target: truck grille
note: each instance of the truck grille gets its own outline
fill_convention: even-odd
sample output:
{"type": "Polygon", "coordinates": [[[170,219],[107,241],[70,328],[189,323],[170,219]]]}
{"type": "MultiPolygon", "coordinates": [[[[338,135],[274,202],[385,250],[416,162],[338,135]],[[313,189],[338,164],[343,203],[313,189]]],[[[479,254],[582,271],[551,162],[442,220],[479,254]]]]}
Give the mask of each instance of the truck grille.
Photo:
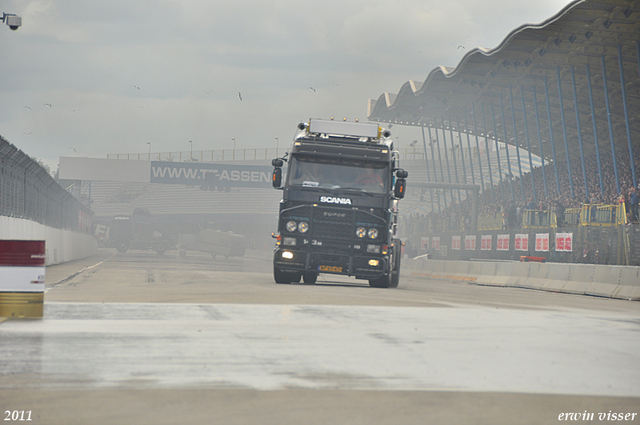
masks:
{"type": "Polygon", "coordinates": [[[368,229],[377,228],[380,236],[374,241],[367,239],[372,242],[379,241],[385,237],[386,231],[386,223],[384,219],[361,210],[342,208],[337,208],[317,206],[305,206],[292,208],[289,214],[285,213],[281,214],[281,229],[288,220],[310,221],[310,237],[323,240],[323,248],[318,249],[324,251],[343,252],[348,253],[351,242],[355,240],[356,228],[361,227],[368,229]]]}
{"type": "Polygon", "coordinates": [[[314,220],[312,229],[315,236],[335,240],[347,241],[352,239],[352,235],[355,231],[352,223],[346,223],[334,221],[318,220],[314,220]]]}

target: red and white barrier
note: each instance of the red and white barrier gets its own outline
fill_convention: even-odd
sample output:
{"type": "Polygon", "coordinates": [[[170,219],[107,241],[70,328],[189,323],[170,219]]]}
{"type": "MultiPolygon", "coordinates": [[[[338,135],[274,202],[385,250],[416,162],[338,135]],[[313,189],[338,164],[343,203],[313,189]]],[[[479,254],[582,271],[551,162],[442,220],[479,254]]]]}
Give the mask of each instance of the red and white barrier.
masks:
{"type": "Polygon", "coordinates": [[[0,240],[0,317],[34,318],[43,316],[44,293],[45,287],[45,241],[9,240],[0,240]]]}

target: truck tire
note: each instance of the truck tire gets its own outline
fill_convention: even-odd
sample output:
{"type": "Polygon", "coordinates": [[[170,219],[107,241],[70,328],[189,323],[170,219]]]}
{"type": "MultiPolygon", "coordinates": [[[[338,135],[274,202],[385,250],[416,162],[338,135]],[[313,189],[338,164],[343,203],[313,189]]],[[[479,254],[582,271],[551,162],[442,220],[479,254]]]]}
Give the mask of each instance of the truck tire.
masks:
{"type": "Polygon", "coordinates": [[[394,241],[393,264],[393,268],[391,274],[390,284],[389,288],[397,288],[399,283],[401,262],[402,248],[402,243],[399,239],[395,239],[394,241]]]}
{"type": "Polygon", "coordinates": [[[302,275],[303,281],[306,284],[315,284],[317,280],[318,274],[313,272],[307,272],[302,275]]]}
{"type": "Polygon", "coordinates": [[[381,276],[380,278],[368,280],[371,287],[384,288],[397,288],[399,283],[400,272],[401,256],[401,241],[397,238],[394,242],[394,248],[391,260],[392,262],[392,268],[388,275],[381,276]]]}
{"type": "Polygon", "coordinates": [[[370,279],[369,282],[370,287],[383,288],[389,288],[391,284],[391,275],[384,275],[379,278],[375,279],[370,279]]]}
{"type": "Polygon", "coordinates": [[[301,273],[282,272],[278,267],[274,265],[274,279],[276,283],[281,284],[299,283],[301,276],[301,273]]]}
{"type": "Polygon", "coordinates": [[[154,247],[154,250],[158,253],[156,254],[162,255],[165,253],[168,248],[168,244],[164,243],[166,242],[160,241],[162,242],[158,242],[154,247]]]}
{"type": "Polygon", "coordinates": [[[116,249],[121,253],[125,253],[128,249],[129,248],[127,243],[123,241],[120,241],[116,243],[116,249]]]}

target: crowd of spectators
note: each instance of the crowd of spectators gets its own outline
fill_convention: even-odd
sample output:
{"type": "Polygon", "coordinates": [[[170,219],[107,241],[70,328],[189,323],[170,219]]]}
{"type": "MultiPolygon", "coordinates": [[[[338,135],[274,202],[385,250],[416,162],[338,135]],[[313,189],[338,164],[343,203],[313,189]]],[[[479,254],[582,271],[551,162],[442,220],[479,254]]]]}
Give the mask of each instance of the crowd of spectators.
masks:
{"type": "MultiPolygon", "coordinates": [[[[492,189],[486,187],[480,196],[479,215],[484,216],[502,217],[505,228],[518,228],[524,209],[546,211],[555,210],[559,226],[564,225],[566,209],[579,208],[585,204],[596,204],[613,205],[624,203],[627,212],[626,223],[638,222],[638,203],[640,199],[640,186],[634,188],[628,150],[620,150],[615,153],[620,191],[616,182],[612,156],[610,152],[600,154],[600,173],[598,171],[598,161],[595,154],[585,159],[585,172],[587,179],[588,195],[585,189],[582,166],[579,158],[571,163],[571,186],[567,161],[559,161],[556,168],[552,164],[548,164],[522,176],[503,180],[492,189]],[[600,175],[602,179],[602,191],[600,184],[600,175]],[[558,177],[556,184],[556,169],[558,177]],[[545,178],[547,192],[545,193],[545,178]]],[[[413,234],[422,231],[453,230],[447,228],[451,224],[463,229],[468,228],[472,221],[470,217],[471,205],[470,199],[461,199],[447,191],[447,206],[424,215],[406,216],[403,225],[409,227],[403,231],[413,234]]],[[[636,178],[640,180],[640,148],[634,152],[634,164],[636,172],[636,178]]],[[[437,193],[441,200],[444,194],[441,188],[437,193]]]]}

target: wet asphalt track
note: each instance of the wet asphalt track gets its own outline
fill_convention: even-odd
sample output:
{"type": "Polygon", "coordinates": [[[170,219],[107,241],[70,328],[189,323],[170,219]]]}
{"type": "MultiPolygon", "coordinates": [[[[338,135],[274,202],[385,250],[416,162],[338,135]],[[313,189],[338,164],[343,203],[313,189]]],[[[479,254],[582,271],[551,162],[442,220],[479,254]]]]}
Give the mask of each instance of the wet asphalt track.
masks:
{"type": "MultiPolygon", "coordinates": [[[[62,391],[115,392],[174,391],[177,396],[194,390],[247,391],[267,397],[286,393],[295,400],[302,394],[362,394],[433,394],[513,395],[522,397],[522,409],[532,418],[543,413],[551,418],[583,404],[604,409],[611,405],[632,413],[640,404],[640,309],[638,303],[505,288],[488,288],[462,283],[428,282],[404,276],[397,291],[369,288],[359,281],[326,275],[315,285],[277,285],[272,283],[268,253],[249,251],[246,257],[214,260],[194,252],[183,258],[171,252],[162,257],[148,253],[131,251],[124,255],[105,249],[100,256],[48,269],[44,320],[10,320],[0,323],[0,399],[11,400],[23,393],[52,394],[62,391]],[[542,413],[530,397],[554,397],[576,401],[542,413]]],[[[430,412],[449,412],[450,423],[456,423],[456,406],[443,402],[430,412]]],[[[485,408],[490,423],[530,423],[511,420],[485,408]]],[[[247,414],[230,416],[227,423],[248,423],[247,414]]],[[[287,421],[282,412],[269,419],[287,421]]],[[[309,402],[309,414],[319,407],[309,402]]],[[[403,414],[411,413],[411,405],[403,407],[403,414]]],[[[416,413],[425,406],[413,405],[416,413]]],[[[0,403],[3,410],[14,408],[0,403]]]]}

